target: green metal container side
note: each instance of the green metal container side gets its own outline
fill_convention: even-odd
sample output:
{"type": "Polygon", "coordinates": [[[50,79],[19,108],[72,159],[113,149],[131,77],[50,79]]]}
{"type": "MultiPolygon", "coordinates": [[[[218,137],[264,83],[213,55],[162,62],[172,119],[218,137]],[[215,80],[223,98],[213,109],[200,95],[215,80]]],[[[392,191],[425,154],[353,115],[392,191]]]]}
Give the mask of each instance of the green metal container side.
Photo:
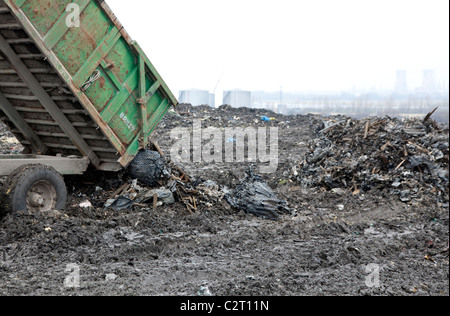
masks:
{"type": "Polygon", "coordinates": [[[140,149],[146,146],[149,137],[163,116],[171,106],[175,106],[179,103],[155,68],[137,43],[131,39],[104,0],[4,0],[23,27],[89,114],[120,155],[119,162],[124,168],[131,162],[140,149]],[[74,18],[79,12],[79,25],[74,18]]]}

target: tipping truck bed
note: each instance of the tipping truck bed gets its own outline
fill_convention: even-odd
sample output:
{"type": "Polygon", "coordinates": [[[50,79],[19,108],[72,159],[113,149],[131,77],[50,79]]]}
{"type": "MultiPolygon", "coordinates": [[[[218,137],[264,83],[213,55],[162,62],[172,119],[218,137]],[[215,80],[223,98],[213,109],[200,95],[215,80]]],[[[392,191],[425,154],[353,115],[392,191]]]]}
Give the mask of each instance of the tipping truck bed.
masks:
{"type": "Polygon", "coordinates": [[[131,39],[104,0],[0,0],[0,115],[13,133],[30,154],[38,155],[87,157],[92,165],[99,170],[116,171],[128,166],[141,148],[145,147],[150,135],[169,108],[178,104],[177,100],[138,44],[131,39]]]}

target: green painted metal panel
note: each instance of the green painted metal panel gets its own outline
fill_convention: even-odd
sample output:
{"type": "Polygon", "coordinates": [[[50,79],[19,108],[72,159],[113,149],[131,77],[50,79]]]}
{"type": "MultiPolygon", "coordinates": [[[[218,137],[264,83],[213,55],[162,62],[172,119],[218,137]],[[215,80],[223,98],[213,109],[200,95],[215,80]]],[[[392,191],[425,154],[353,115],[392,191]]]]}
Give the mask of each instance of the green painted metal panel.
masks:
{"type": "Polygon", "coordinates": [[[24,14],[27,17],[37,30],[42,37],[48,32],[58,19],[64,12],[66,8],[71,1],[69,0],[55,0],[49,1],[29,0],[27,1],[14,1],[17,6],[21,7],[24,14]]]}
{"type": "Polygon", "coordinates": [[[81,103],[121,157],[119,161],[122,166],[127,166],[140,149],[145,146],[150,135],[170,106],[178,105],[176,99],[154,66],[136,42],[132,40],[105,2],[101,0],[3,0],[7,5],[28,34],[81,103]],[[79,20],[74,20],[75,13],[79,13],[79,20]],[[72,22],[79,21],[79,25],[72,22]]]}

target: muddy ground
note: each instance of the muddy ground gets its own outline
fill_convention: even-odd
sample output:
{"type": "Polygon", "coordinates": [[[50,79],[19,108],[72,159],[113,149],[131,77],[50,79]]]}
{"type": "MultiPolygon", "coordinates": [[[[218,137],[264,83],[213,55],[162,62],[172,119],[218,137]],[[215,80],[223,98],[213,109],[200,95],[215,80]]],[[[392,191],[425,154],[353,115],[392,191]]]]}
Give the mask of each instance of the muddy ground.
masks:
{"type": "MultiPolygon", "coordinates": [[[[166,154],[172,144],[170,133],[174,127],[191,127],[194,119],[202,119],[205,125],[223,128],[229,126],[279,126],[279,163],[277,172],[263,176],[277,195],[289,203],[291,213],[281,215],[278,221],[269,220],[234,209],[223,199],[215,199],[209,203],[198,203],[196,212],[192,212],[180,201],[168,206],[137,205],[130,209],[117,211],[103,207],[108,195],[128,180],[126,173],[112,174],[90,173],[83,177],[66,177],[70,196],[66,210],[39,214],[18,213],[5,215],[0,221],[0,295],[111,295],[194,296],[204,294],[206,286],[214,296],[284,296],[409,295],[414,296],[449,295],[449,263],[448,252],[449,230],[448,189],[434,189],[430,183],[412,198],[403,201],[388,188],[377,187],[363,192],[356,187],[330,189],[322,186],[306,186],[292,176],[293,170],[311,151],[310,141],[318,137],[322,118],[315,116],[284,116],[261,110],[199,107],[194,108],[183,105],[174,113],[168,113],[153,136],[166,154]],[[79,205],[87,199],[93,206],[84,208],[79,205]],[[259,118],[264,115],[275,118],[268,123],[259,118]]],[[[238,184],[249,164],[235,163],[200,163],[186,162],[180,166],[198,183],[209,178],[232,189],[238,184]]],[[[1,128],[1,152],[13,153],[20,151],[20,146],[11,141],[8,131],[1,128]]],[[[448,148],[448,127],[443,129],[448,148]]]]}

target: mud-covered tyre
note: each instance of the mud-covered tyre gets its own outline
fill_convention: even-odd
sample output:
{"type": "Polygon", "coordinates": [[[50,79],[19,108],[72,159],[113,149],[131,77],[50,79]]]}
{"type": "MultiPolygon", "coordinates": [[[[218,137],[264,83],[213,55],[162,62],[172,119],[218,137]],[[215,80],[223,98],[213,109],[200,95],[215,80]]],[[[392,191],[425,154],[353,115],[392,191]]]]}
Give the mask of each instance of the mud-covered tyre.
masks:
{"type": "Polygon", "coordinates": [[[54,210],[61,210],[65,208],[67,203],[67,189],[63,178],[54,168],[44,165],[37,164],[33,165],[26,165],[22,166],[9,175],[4,184],[1,194],[1,198],[3,206],[0,211],[3,215],[10,212],[26,211],[33,212],[38,212],[54,210]]]}
{"type": "Polygon", "coordinates": [[[162,178],[165,163],[164,159],[158,152],[149,150],[141,150],[136,156],[128,168],[128,173],[131,178],[136,179],[149,186],[157,186],[159,185],[158,181],[162,178]]]}

